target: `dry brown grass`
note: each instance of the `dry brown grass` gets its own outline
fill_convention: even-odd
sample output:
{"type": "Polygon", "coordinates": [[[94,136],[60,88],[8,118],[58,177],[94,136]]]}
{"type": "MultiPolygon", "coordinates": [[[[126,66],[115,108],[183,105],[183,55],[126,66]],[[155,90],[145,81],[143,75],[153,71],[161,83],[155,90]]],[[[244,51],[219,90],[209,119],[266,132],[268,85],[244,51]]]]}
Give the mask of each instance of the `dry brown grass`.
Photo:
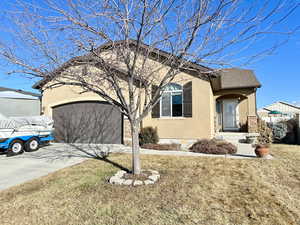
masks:
{"type": "MultiPolygon", "coordinates": [[[[71,224],[106,225],[116,224],[121,225],[199,224],[208,225],[224,225],[228,224],[247,225],[271,225],[300,224],[300,147],[284,145],[275,145],[272,152],[277,159],[273,160],[251,159],[240,160],[219,158],[198,157],[142,156],[143,168],[159,170],[162,176],[160,181],[154,186],[133,187],[114,186],[107,183],[107,179],[117,171],[111,164],[96,160],[90,160],[78,165],[65,169],[28,183],[0,192],[0,224],[36,225],[67,225],[71,224]]],[[[130,166],[130,155],[112,155],[110,159],[126,166],[130,166]]]]}

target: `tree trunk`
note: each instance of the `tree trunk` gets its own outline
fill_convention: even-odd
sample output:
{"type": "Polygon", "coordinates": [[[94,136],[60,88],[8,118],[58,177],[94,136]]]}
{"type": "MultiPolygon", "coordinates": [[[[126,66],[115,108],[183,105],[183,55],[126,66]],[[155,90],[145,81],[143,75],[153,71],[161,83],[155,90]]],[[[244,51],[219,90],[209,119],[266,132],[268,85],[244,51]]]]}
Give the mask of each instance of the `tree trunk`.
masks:
{"type": "Polygon", "coordinates": [[[132,141],[132,170],[133,174],[139,174],[141,173],[140,156],[139,139],[139,123],[135,124],[136,123],[131,123],[131,127],[132,141]]]}

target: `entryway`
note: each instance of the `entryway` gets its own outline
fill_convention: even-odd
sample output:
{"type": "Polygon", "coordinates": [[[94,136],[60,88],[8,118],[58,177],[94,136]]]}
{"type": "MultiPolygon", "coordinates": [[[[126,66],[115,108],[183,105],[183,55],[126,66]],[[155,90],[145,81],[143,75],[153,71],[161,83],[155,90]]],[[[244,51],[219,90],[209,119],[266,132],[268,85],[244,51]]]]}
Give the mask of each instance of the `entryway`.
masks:
{"type": "MultiPolygon", "coordinates": [[[[241,99],[230,96],[232,98],[228,98],[228,96],[224,96],[226,97],[218,98],[216,101],[216,131],[219,132],[223,132],[221,131],[228,132],[234,132],[244,130],[241,126],[245,126],[245,121],[242,122],[240,118],[240,107],[241,99]]],[[[244,109],[245,108],[244,106],[242,111],[244,113],[243,116],[246,113],[244,109]]]]}
{"type": "Polygon", "coordinates": [[[223,126],[223,130],[226,131],[235,131],[239,130],[239,119],[238,100],[236,99],[226,99],[222,101],[223,126]]]}

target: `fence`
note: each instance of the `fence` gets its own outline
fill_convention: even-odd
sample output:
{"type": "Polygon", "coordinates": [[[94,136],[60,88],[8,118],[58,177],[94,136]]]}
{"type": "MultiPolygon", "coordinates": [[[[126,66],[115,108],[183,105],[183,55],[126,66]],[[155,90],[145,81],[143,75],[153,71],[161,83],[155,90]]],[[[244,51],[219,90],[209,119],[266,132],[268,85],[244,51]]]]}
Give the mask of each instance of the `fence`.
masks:
{"type": "Polygon", "coordinates": [[[296,114],[297,129],[297,144],[300,144],[300,114],[296,114]]]}

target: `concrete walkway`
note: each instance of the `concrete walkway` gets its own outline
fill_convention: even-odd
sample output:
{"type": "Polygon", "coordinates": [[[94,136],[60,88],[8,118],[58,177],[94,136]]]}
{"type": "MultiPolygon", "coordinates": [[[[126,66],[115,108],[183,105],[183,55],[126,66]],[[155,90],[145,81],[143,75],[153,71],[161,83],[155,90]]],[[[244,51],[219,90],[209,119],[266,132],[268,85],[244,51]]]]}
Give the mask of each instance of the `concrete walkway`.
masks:
{"type": "Polygon", "coordinates": [[[248,144],[238,143],[237,146],[238,146],[238,150],[236,154],[232,155],[219,155],[211,154],[197,153],[186,151],[159,151],[155,150],[141,149],[141,153],[144,154],[164,155],[191,156],[213,157],[229,158],[238,159],[249,159],[257,158],[255,154],[254,149],[248,144]]]}
{"type": "MultiPolygon", "coordinates": [[[[74,145],[54,143],[48,146],[46,146],[35,152],[26,153],[12,157],[6,157],[6,155],[0,155],[0,190],[28,181],[32,180],[58,170],[81,162],[87,159],[101,157],[108,152],[115,153],[131,153],[131,149],[123,145],[96,145],[78,144],[74,145]]],[[[238,144],[238,152],[234,155],[214,155],[198,153],[194,153],[186,151],[162,151],[141,149],[141,154],[165,155],[188,156],[222,157],[225,158],[236,158],[243,159],[256,158],[253,150],[251,146],[247,144],[238,144]]]]}

